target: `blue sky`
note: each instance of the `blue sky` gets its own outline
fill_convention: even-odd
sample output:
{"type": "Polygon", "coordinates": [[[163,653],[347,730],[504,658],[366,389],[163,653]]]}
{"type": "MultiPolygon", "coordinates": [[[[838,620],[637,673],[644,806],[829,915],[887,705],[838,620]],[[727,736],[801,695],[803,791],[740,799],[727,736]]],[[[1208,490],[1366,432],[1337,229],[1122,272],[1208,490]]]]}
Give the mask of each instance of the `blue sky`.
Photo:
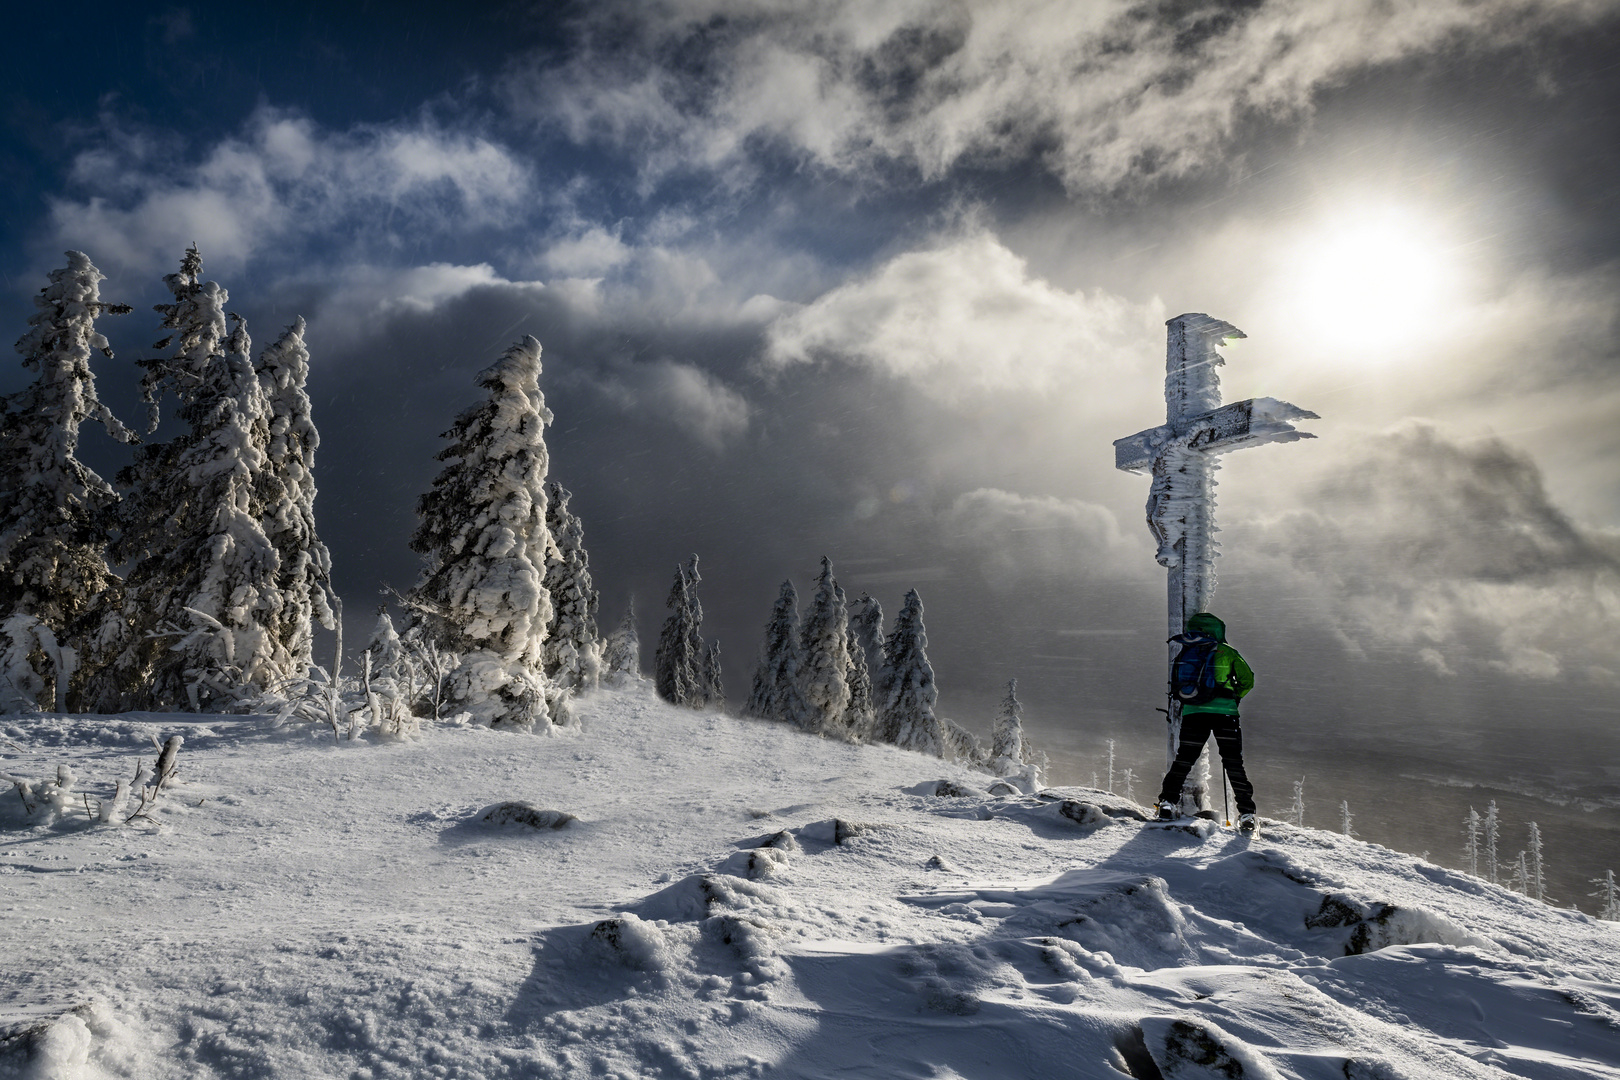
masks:
{"type": "MultiPolygon", "coordinates": [[[[1225,371],[1227,398],[1276,395],[1321,413],[1316,442],[1236,454],[1221,473],[1221,612],[1270,684],[1272,708],[1330,728],[1363,710],[1407,724],[1416,699],[1436,724],[1484,715],[1506,730],[1535,708],[1581,729],[1613,724],[1620,669],[1609,646],[1620,615],[1620,381],[1615,332],[1620,7],[1590,2],[907,3],[693,1],[646,4],[276,5],[273,14],[176,4],[35,8],[10,19],[0,169],[11,193],[0,228],[0,268],[16,333],[61,250],[84,249],[108,275],[103,295],[139,305],[106,327],[120,355],[99,367],[107,399],[133,419],[134,359],[159,336],[148,306],[191,241],[264,345],[296,314],[307,316],[321,448],[319,521],[352,613],[416,573],[406,542],[441,431],[476,392],[471,375],[524,332],[543,341],[555,476],[576,492],[610,624],[635,592],[650,642],[675,561],[702,554],[709,633],[722,637],[732,697],[744,695],[761,629],[782,577],[806,586],[826,553],[853,594],[869,588],[893,614],[906,587],[922,591],[947,714],[982,724],[1012,675],[1038,715],[1123,724],[1157,700],[1162,579],[1142,517],[1147,481],[1113,471],[1111,441],[1159,421],[1164,319],[1205,310],[1245,329],[1225,371]]],[[[91,458],[115,469],[116,447],[86,445],[91,458]]]]}

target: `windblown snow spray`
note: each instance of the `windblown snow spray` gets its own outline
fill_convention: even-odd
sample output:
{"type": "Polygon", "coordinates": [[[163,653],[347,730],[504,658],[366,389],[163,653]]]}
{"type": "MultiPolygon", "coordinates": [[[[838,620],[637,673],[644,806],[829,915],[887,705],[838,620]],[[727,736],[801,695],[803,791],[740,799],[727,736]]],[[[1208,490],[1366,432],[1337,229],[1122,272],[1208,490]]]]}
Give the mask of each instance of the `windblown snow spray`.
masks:
{"type": "MultiPolygon", "coordinates": [[[[1116,441],[1116,468],[1132,472],[1151,471],[1152,480],[1147,505],[1147,522],[1157,544],[1157,561],[1168,570],[1168,637],[1183,633],[1188,615],[1207,610],[1217,584],[1213,565],[1219,546],[1214,540],[1215,473],[1221,454],[1241,448],[1315,437],[1296,429],[1290,421],[1317,418],[1317,414],[1273,398],[1256,398],[1221,406],[1217,367],[1225,363],[1219,349],[1227,340],[1247,336],[1229,323],[1201,313],[1187,313],[1168,321],[1166,392],[1167,423],[1116,441]]],[[[1208,809],[1208,750],[1184,788],[1183,799],[1195,802],[1195,809],[1208,809]]],[[[1166,764],[1173,761],[1179,740],[1181,703],[1171,698],[1166,764]]]]}

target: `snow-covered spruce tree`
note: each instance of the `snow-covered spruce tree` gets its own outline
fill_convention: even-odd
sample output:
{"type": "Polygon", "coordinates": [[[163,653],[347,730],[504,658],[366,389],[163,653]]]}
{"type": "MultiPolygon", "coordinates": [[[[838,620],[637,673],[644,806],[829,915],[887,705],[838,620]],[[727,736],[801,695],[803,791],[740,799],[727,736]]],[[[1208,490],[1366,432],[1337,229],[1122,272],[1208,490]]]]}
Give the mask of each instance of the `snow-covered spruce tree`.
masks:
{"type": "Polygon", "coordinates": [[[702,579],[698,572],[698,556],[694,553],[686,566],[678,566],[666,605],[671,612],[664,623],[655,655],[655,688],[660,697],[673,703],[701,707],[708,703],[703,681],[705,647],[701,635],[702,608],[695,589],[702,579]]]}
{"type": "Polygon", "coordinates": [[[745,707],[745,714],[763,719],[797,723],[806,710],[800,694],[801,637],[796,602],[796,591],[790,579],[782,584],[767,625],[749,699],[745,707]]]}
{"type": "MultiPolygon", "coordinates": [[[[105,278],[83,252],[69,251],[67,266],[50,272],[48,284],[36,295],[28,332],[15,344],[25,368],[39,373],[32,386],[0,400],[0,620],[25,615],[38,624],[15,623],[15,638],[2,645],[37,664],[28,680],[41,707],[65,708],[71,674],[93,624],[94,606],[116,598],[120,582],[108,566],[105,551],[118,499],[113,487],[76,457],[82,423],[92,419],[122,443],[138,441],[99,399],[90,362],[92,351],[113,357],[106,338],[95,329],[95,318],[104,313],[128,313],[130,307],[101,302],[98,285],[105,278]],[[48,638],[50,648],[36,647],[48,638]]],[[[15,685],[0,691],[18,692],[15,685]]]]}
{"type": "Polygon", "coordinates": [[[1525,894],[1543,902],[1550,902],[1546,891],[1542,836],[1537,823],[1532,821],[1527,823],[1529,832],[1528,865],[1529,872],[1526,878],[1525,894]]]}
{"type": "Polygon", "coordinates": [[[886,662],[884,650],[883,613],[880,603],[864,592],[851,608],[850,626],[855,645],[862,654],[868,675],[875,727],[882,702],[886,701],[887,689],[882,683],[886,662]]]}
{"type": "Polygon", "coordinates": [[[146,370],[142,388],[156,420],[159,391],[176,394],[187,430],[173,440],[138,447],[133,463],[120,472],[122,531],[110,551],[117,561],[130,564],[121,611],[104,620],[94,650],[107,659],[94,678],[93,699],[99,708],[201,708],[229,705],[295,673],[279,666],[273,637],[280,620],[279,558],[264,531],[257,494],[262,491],[268,404],[250,358],[251,344],[244,321],[225,312],[228,295],[217,283],[200,281],[201,261],[192,247],[177,272],[164,278],[176,302],[156,307],[171,335],[153,346],[173,353],[138,361],[146,370]]]}
{"type": "Polygon", "coordinates": [[[1356,835],[1353,829],[1353,815],[1350,810],[1347,800],[1341,801],[1341,832],[1347,837],[1353,837],[1356,835]]]}
{"type": "Polygon", "coordinates": [[[800,726],[808,732],[833,737],[847,737],[849,730],[846,719],[850,696],[847,678],[850,661],[848,651],[848,613],[842,593],[833,577],[831,560],[824,556],[816,591],[802,622],[799,676],[801,696],[806,707],[799,719],[800,726]]]}
{"type": "Polygon", "coordinates": [[[1468,872],[1472,875],[1478,876],[1479,866],[1481,823],[1482,819],[1476,810],[1471,806],[1469,811],[1463,822],[1464,829],[1465,845],[1463,853],[1467,863],[1468,872]]]}
{"type": "Polygon", "coordinates": [[[545,637],[553,613],[543,577],[557,550],[546,524],[548,454],[543,431],[553,418],[539,387],[541,345],[533,336],[526,336],[476,377],[487,398],[461,413],[444,436],[450,443],[436,456],[447,464],[418,503],[420,522],[410,546],[424,558],[423,576],[405,599],[436,646],[460,658],[445,687],[451,708],[468,711],[476,721],[496,727],[523,729],[560,720],[565,703],[547,681],[542,668],[545,637]]]}
{"type": "Polygon", "coordinates": [[[942,757],[945,750],[945,730],[934,712],[938,693],[933,671],[926,654],[927,642],[920,596],[913,588],[907,593],[893,630],[885,643],[886,664],[884,682],[888,691],[880,714],[881,731],[884,739],[902,748],[942,757]]]}
{"type": "Polygon", "coordinates": [[[1008,776],[1021,772],[1024,764],[1025,742],[1022,724],[1022,707],[1016,696],[1017,679],[1010,679],[1007,685],[1007,694],[1001,703],[992,726],[992,739],[990,751],[991,767],[997,775],[1008,776]]]}
{"type": "Polygon", "coordinates": [[[618,625],[606,638],[603,654],[604,677],[613,682],[626,678],[640,678],[639,637],[636,625],[635,603],[633,595],[629,601],[625,614],[618,625]]]}
{"type": "Polygon", "coordinates": [[[1606,871],[1602,878],[1591,879],[1591,883],[1598,885],[1599,889],[1589,895],[1599,900],[1599,910],[1597,916],[1600,920],[1620,922],[1620,888],[1617,884],[1614,871],[1611,869],[1606,871]]]}
{"type": "Polygon", "coordinates": [[[544,670],[549,680],[577,692],[595,688],[600,678],[602,665],[596,620],[599,597],[591,579],[581,520],[568,509],[572,494],[555,481],[547,485],[547,525],[558,552],[547,565],[545,583],[553,608],[544,648],[544,670]]]}
{"type": "Polygon", "coordinates": [[[1500,883],[1499,844],[1499,813],[1495,800],[1490,800],[1483,823],[1484,849],[1486,865],[1486,879],[1492,883],[1500,883]]]}
{"type": "Polygon", "coordinates": [[[276,582],[280,604],[271,628],[274,668],[292,676],[302,675],[311,663],[314,622],[332,630],[331,558],[327,547],[317,536],[314,514],[314,456],[320,442],[306,388],[310,357],[304,340],[305,322],[300,316],[259,357],[255,369],[268,404],[263,437],[267,459],[257,494],[264,530],[279,558],[276,582]]]}
{"type": "Polygon", "coordinates": [[[1290,813],[1297,827],[1303,828],[1305,811],[1304,777],[1299,780],[1293,782],[1293,799],[1290,809],[1290,813]]]}
{"type": "Polygon", "coordinates": [[[876,725],[876,717],[873,700],[872,675],[867,666],[865,655],[856,636],[852,623],[845,623],[846,650],[850,659],[847,677],[850,692],[849,703],[846,710],[845,723],[849,738],[855,741],[866,742],[872,739],[876,725]]]}
{"type": "Polygon", "coordinates": [[[702,661],[698,687],[702,707],[715,708],[723,708],[726,701],[723,686],[720,643],[718,637],[705,645],[702,655],[702,661]]]}

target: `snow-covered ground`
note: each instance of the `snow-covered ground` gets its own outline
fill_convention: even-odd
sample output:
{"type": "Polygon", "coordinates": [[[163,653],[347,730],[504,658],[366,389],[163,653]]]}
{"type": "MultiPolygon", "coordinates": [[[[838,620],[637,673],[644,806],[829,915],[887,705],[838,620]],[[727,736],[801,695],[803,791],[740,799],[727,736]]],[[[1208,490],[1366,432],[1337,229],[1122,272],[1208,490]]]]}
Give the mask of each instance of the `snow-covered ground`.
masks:
{"type": "Polygon", "coordinates": [[[1620,1078],[1620,926],[1550,907],[1389,849],[1271,822],[1256,840],[1216,828],[1144,825],[1138,807],[1087,788],[991,794],[992,779],[891,747],[852,747],[756,722],[668,707],[641,685],[586,697],[575,728],[537,737],[442,725],[406,742],[334,745],[330,730],[273,729],[266,718],[32,717],[0,720],[0,771],[45,779],[66,763],[93,800],[154,755],[151,736],[184,735],[178,780],[145,822],[91,826],[83,807],[45,823],[9,791],[0,802],[0,1074],[48,1077],[717,1077],[721,1076],[1395,1078],[1523,1076],[1620,1078]],[[481,822],[482,809],[511,799],[576,816],[558,828],[481,822]]]}

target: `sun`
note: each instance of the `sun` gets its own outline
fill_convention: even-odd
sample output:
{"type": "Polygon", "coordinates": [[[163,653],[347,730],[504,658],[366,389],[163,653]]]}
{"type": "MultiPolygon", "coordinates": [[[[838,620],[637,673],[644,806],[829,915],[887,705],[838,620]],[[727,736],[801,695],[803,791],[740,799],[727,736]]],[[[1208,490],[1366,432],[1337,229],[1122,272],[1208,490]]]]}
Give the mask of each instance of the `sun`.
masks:
{"type": "Polygon", "coordinates": [[[1410,211],[1392,208],[1362,209],[1337,216],[1309,231],[1289,252],[1280,280],[1277,299],[1293,318],[1320,328],[1333,327],[1352,329],[1360,340],[1378,343],[1387,353],[1423,343],[1457,301],[1461,276],[1454,245],[1437,225],[1410,211]]]}

